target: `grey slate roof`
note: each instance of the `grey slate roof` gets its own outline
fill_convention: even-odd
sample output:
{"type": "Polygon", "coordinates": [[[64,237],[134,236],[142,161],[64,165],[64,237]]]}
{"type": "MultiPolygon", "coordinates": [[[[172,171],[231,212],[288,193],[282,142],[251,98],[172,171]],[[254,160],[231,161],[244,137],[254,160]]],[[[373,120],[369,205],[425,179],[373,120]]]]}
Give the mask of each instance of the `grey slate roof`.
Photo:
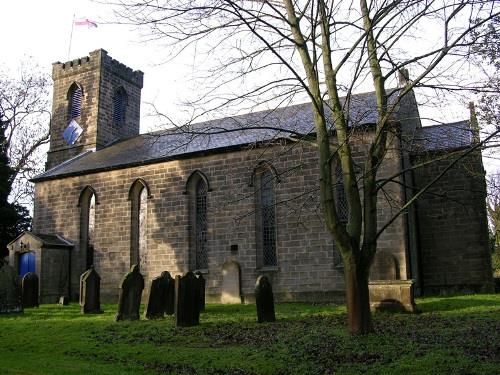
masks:
{"type": "MultiPolygon", "coordinates": [[[[34,178],[35,182],[44,180],[126,167],[153,163],[162,161],[189,157],[195,154],[210,152],[223,152],[231,149],[262,142],[311,134],[315,130],[310,102],[267,111],[258,112],[188,125],[179,128],[143,134],[117,142],[95,152],[86,152],[57,166],[34,178]]],[[[347,116],[350,126],[373,124],[377,118],[375,93],[366,93],[352,96],[347,116]]],[[[401,106],[402,110],[398,110],[395,115],[396,119],[403,122],[410,118],[419,117],[414,96],[407,96],[408,102],[401,106]]]]}
{"type": "Polygon", "coordinates": [[[470,146],[473,138],[473,134],[468,121],[461,121],[457,122],[431,126],[427,126],[417,129],[415,136],[413,140],[412,150],[414,153],[418,153],[432,151],[440,151],[461,148],[470,146]]]}

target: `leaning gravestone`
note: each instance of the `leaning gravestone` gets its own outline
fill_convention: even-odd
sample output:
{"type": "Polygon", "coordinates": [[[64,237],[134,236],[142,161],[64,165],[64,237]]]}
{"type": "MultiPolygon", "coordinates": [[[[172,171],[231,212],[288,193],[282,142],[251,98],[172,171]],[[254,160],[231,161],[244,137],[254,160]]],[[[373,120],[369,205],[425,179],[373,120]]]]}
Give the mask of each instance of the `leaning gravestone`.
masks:
{"type": "Polygon", "coordinates": [[[127,320],[139,320],[139,311],[142,293],[144,286],[144,279],[139,270],[138,265],[132,265],[129,272],[124,277],[120,285],[120,292],[118,306],[118,312],[116,316],[116,321],[127,320]]]}
{"type": "Polygon", "coordinates": [[[23,312],[20,281],[16,271],[12,267],[7,264],[4,264],[0,259],[0,314],[21,313],[23,312]]]}
{"type": "Polygon", "coordinates": [[[39,300],[38,302],[39,294],[39,280],[37,275],[33,272],[29,272],[24,275],[21,282],[22,290],[22,300],[23,308],[30,308],[39,306],[39,300]]]}
{"type": "Polygon", "coordinates": [[[167,310],[168,300],[170,298],[169,293],[169,289],[173,289],[173,280],[168,272],[164,270],[160,276],[153,279],[151,285],[149,297],[145,315],[146,319],[159,319],[163,318],[167,310]]]}
{"type": "Polygon", "coordinates": [[[266,276],[259,276],[257,280],[255,290],[255,294],[257,313],[259,323],[264,322],[274,322],[275,320],[274,300],[273,296],[272,287],[269,280],[266,276]]]}
{"type": "Polygon", "coordinates": [[[196,275],[198,281],[199,291],[199,310],[204,312],[205,308],[205,293],[206,281],[202,274],[199,272],[197,272],[196,275]]]}
{"type": "Polygon", "coordinates": [[[177,275],[175,281],[175,316],[176,326],[191,326],[199,324],[200,305],[199,288],[199,282],[195,275],[191,272],[189,272],[183,277],[177,275]]]}
{"type": "Polygon", "coordinates": [[[241,296],[240,279],[240,267],[238,263],[231,260],[224,263],[222,267],[222,274],[221,297],[221,304],[238,304],[242,302],[241,296]]]}
{"type": "Polygon", "coordinates": [[[100,276],[95,270],[93,266],[91,266],[90,269],[83,273],[80,278],[80,298],[81,312],[84,314],[98,314],[103,312],[100,307],[100,276]]]}

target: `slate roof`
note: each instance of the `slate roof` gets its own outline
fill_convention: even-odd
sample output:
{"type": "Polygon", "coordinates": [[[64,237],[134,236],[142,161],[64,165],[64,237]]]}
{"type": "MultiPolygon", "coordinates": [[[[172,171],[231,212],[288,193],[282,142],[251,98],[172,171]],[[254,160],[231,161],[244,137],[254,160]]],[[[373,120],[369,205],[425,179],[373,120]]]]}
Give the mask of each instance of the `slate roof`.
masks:
{"type": "Polygon", "coordinates": [[[412,143],[412,152],[419,153],[433,151],[440,151],[467,147],[471,145],[473,138],[473,134],[468,121],[461,121],[452,123],[431,126],[427,126],[417,129],[412,143]]]}
{"type": "Polygon", "coordinates": [[[16,242],[25,235],[34,237],[44,244],[42,246],[49,247],[73,247],[73,243],[61,236],[56,234],[45,234],[32,232],[28,231],[25,231],[19,235],[12,241],[7,245],[10,246],[16,242]]]}
{"type": "MultiPolygon", "coordinates": [[[[257,143],[312,134],[314,130],[313,116],[310,102],[271,110],[258,112],[188,125],[178,128],[143,134],[119,141],[95,152],[88,151],[53,168],[34,178],[35,182],[51,179],[147,164],[163,161],[190,157],[196,154],[211,152],[222,152],[257,143]]],[[[347,117],[350,126],[374,124],[377,118],[375,94],[373,92],[352,96],[347,117]]],[[[402,122],[419,116],[414,96],[407,96],[407,102],[402,104],[395,114],[395,119],[402,122]]]]}

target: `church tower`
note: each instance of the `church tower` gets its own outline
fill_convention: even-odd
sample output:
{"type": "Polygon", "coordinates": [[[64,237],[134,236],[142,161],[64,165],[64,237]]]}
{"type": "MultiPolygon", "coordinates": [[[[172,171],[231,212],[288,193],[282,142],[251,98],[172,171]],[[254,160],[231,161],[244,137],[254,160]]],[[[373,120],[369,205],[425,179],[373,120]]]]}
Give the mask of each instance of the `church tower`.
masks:
{"type": "Polygon", "coordinates": [[[50,126],[50,146],[46,166],[46,171],[88,150],[97,150],[119,139],[139,135],[140,125],[140,106],[141,90],[143,86],[143,71],[134,71],[109,56],[105,50],[100,49],[92,52],[86,57],[63,63],[57,62],[53,64],[52,76],[54,83],[52,120],[50,126]]]}

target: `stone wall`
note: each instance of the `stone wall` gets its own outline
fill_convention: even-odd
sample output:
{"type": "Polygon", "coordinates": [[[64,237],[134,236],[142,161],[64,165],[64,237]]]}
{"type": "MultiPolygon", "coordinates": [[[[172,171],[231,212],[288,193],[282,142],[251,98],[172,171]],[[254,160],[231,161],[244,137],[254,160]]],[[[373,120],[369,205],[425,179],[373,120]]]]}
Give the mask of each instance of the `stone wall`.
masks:
{"type": "MultiPolygon", "coordinates": [[[[478,152],[470,155],[458,163],[433,185],[431,189],[416,202],[420,248],[422,286],[424,294],[463,292],[474,292],[491,289],[492,280],[488,242],[485,199],[486,195],[484,175],[480,153],[478,152]]],[[[412,163],[416,164],[442,158],[428,164],[424,167],[415,169],[414,174],[417,191],[445,170],[453,160],[460,156],[460,151],[444,159],[442,154],[433,154],[414,156],[412,163]]]]}
{"type": "MultiPolygon", "coordinates": [[[[97,193],[94,266],[100,275],[104,300],[116,300],[119,282],[130,266],[130,253],[131,203],[128,199],[130,188],[136,179],[142,178],[149,187],[151,195],[147,201],[147,251],[142,256],[141,270],[148,286],[150,280],[166,270],[174,276],[188,271],[189,231],[188,194],[184,194],[187,180],[193,171],[199,170],[208,178],[210,189],[207,200],[208,210],[208,272],[205,276],[208,299],[217,300],[221,294],[222,265],[231,258],[241,266],[241,288],[245,301],[252,300],[256,277],[263,273],[270,276],[277,300],[331,299],[342,294],[344,287],[342,267],[334,264],[332,240],[323,223],[318,191],[317,150],[305,142],[248,148],[239,151],[227,152],[116,170],[41,182],[36,183],[34,230],[43,233],[58,233],[76,243],[72,255],[72,290],[76,292],[80,274],[84,272],[84,255],[79,247],[80,209],[77,205],[80,193],[89,184],[97,193]],[[277,218],[277,246],[278,268],[269,272],[257,269],[255,221],[255,188],[251,186],[252,171],[263,159],[273,164],[281,180],[276,184],[277,218]]],[[[399,218],[380,238],[378,247],[392,253],[399,261],[401,278],[407,278],[403,219],[399,218]]],[[[389,183],[380,195],[381,210],[378,217],[381,224],[390,218],[401,201],[401,189],[399,184],[389,183]]],[[[380,177],[392,175],[400,166],[399,152],[391,150],[381,169],[380,177]]],[[[362,163],[364,146],[370,135],[366,133],[355,143],[356,162],[362,163]]]]}

